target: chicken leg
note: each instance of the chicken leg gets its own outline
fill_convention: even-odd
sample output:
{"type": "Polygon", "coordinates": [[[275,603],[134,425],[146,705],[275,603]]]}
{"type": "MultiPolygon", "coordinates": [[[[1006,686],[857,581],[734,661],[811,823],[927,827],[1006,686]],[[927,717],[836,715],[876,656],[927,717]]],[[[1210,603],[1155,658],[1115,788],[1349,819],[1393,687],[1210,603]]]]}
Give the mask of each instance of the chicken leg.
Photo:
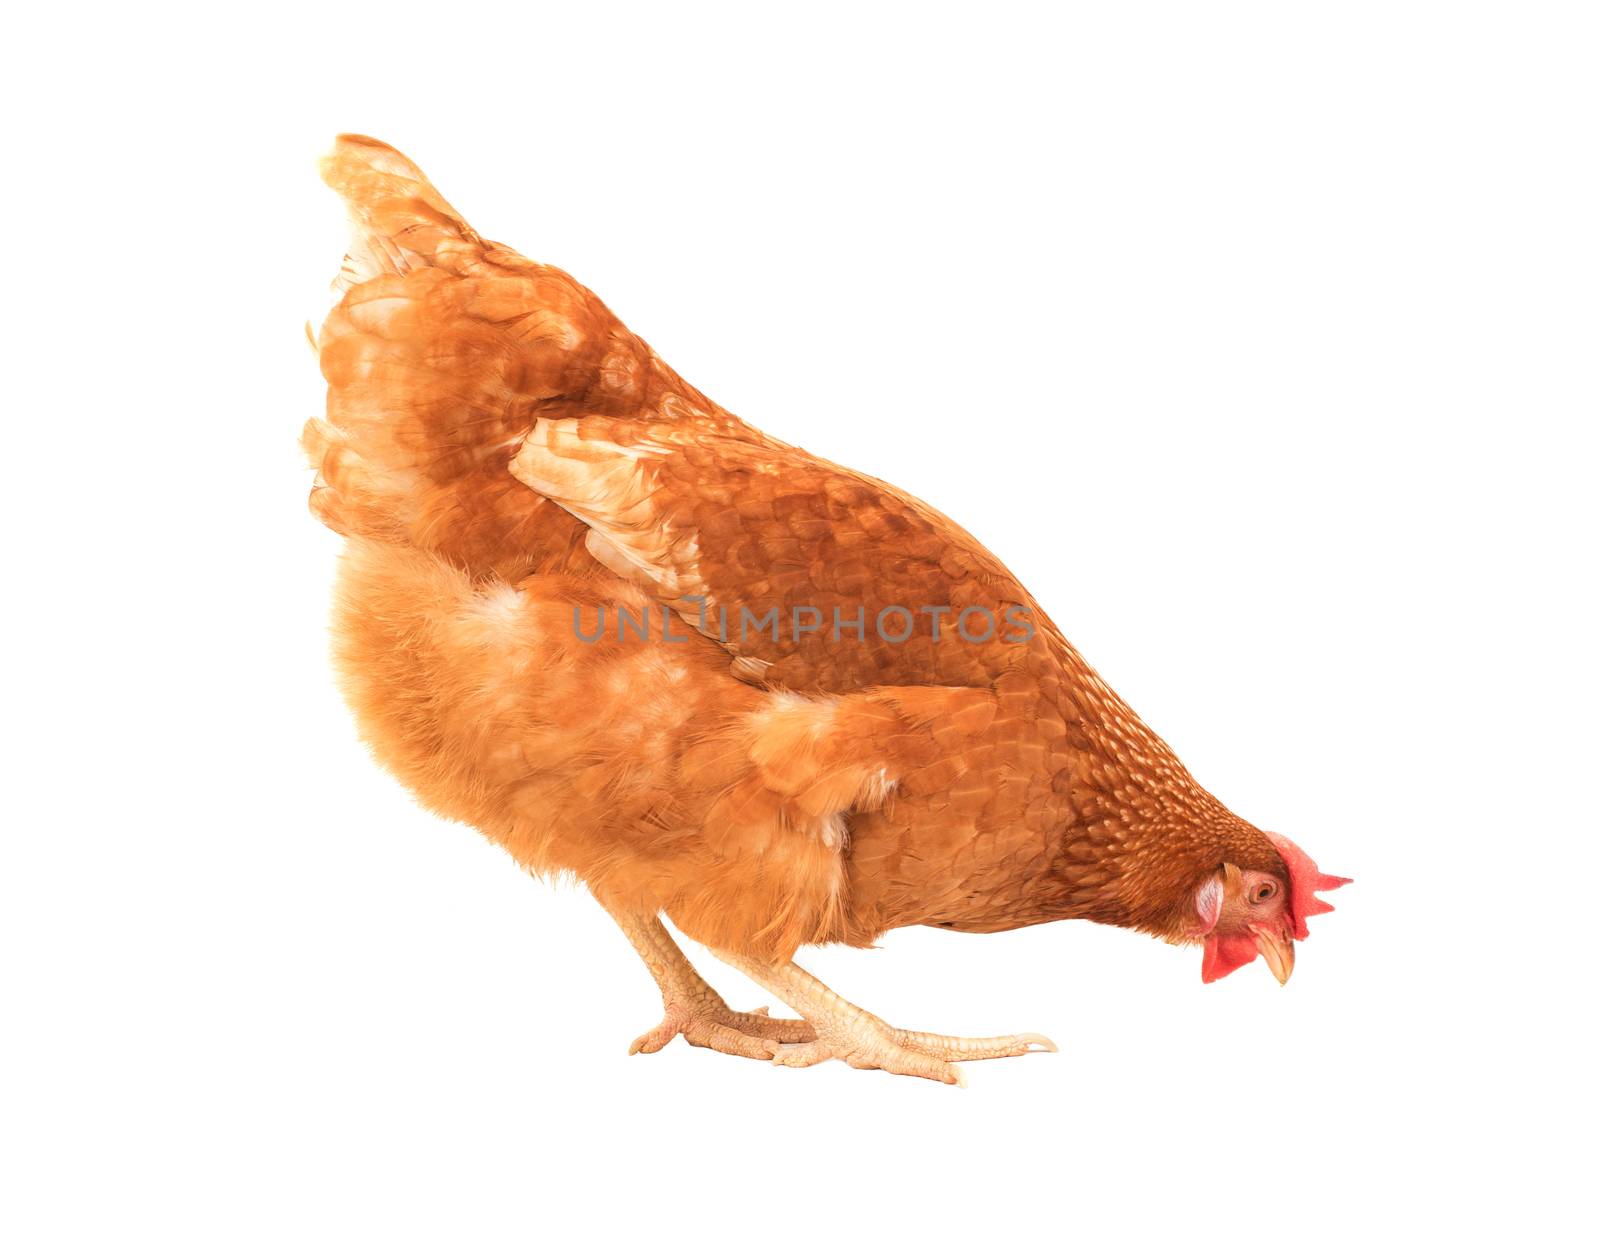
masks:
{"type": "Polygon", "coordinates": [[[965,1077],[957,1062],[1017,1056],[1036,1049],[1055,1053],[1057,1046],[1048,1038],[1035,1033],[981,1038],[953,1037],[898,1029],[841,997],[793,962],[774,965],[751,957],[717,951],[717,956],[742,971],[805,1018],[816,1037],[801,1044],[780,1044],[770,1058],[780,1065],[803,1067],[836,1058],[860,1069],[881,1069],[895,1074],[910,1075],[965,1087],[965,1077]]]}
{"type": "Polygon", "coordinates": [[[665,1010],[663,1019],[657,1026],[633,1040],[628,1053],[655,1053],[681,1033],[689,1044],[739,1056],[772,1060],[782,1045],[806,1042],[816,1035],[805,1021],[771,1017],[764,1006],[753,1012],[734,1012],[698,973],[658,918],[602,903],[634,947],[659,986],[665,1010]]]}

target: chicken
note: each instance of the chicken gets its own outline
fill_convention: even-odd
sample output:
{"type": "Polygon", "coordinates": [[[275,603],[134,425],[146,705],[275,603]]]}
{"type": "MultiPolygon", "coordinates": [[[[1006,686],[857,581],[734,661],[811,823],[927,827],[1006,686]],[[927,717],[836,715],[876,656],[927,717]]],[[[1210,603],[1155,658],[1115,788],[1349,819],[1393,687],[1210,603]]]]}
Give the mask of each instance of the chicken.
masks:
{"type": "Polygon", "coordinates": [[[346,538],[335,605],[335,658],[344,691],[373,754],[432,811],[472,824],[534,872],[575,874],[616,920],[658,983],[665,1015],[632,1049],[652,1053],[680,1033],[694,1045],[800,1067],[828,1059],[961,1084],[960,1062],[1056,1048],[1038,1033],[966,1039],[898,1029],[845,1001],[792,961],[802,944],[868,945],[902,925],[988,933],[1062,918],[1085,918],[1203,947],[1202,979],[1211,982],[1260,956],[1283,983],[1325,891],[1339,886],[1290,841],[1243,822],[1202,789],[1159,738],[1103,683],[1005,567],[959,526],[910,495],[759,433],[688,385],[571,277],[480,238],[407,158],[373,139],[342,136],[323,168],[351,214],[353,241],[335,288],[343,295],[314,338],[329,387],[326,417],[308,422],[302,442],[318,472],[311,509],[346,538]],[[662,915],[795,1010],[799,1020],[731,1010],[690,964],[660,919],[662,915]]]}

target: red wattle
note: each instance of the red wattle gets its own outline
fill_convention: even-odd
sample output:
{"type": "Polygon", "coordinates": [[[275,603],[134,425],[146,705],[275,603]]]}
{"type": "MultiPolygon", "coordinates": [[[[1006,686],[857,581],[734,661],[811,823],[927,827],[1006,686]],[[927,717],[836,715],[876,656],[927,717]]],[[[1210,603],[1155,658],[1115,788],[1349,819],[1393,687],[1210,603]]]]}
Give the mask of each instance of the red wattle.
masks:
{"type": "Polygon", "coordinates": [[[1260,953],[1252,933],[1229,934],[1213,934],[1205,939],[1202,967],[1202,981],[1208,984],[1221,978],[1253,961],[1260,953]]]}

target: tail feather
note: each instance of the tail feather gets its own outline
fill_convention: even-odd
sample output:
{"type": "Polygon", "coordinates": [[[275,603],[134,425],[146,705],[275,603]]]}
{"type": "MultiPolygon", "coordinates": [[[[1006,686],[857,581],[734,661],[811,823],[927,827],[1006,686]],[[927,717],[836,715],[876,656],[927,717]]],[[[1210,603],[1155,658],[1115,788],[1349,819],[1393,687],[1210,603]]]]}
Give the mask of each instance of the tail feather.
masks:
{"type": "Polygon", "coordinates": [[[333,151],[322,159],[320,168],[324,181],[344,198],[350,217],[353,240],[333,288],[340,293],[381,274],[402,274],[421,266],[448,265],[451,257],[465,252],[480,253],[483,240],[444,198],[414,163],[389,145],[369,137],[347,134],[338,136],[333,151]]]}
{"type": "Polygon", "coordinates": [[[324,318],[311,334],[329,388],[326,418],[310,427],[304,445],[320,475],[311,504],[319,517],[339,532],[404,542],[505,580],[593,560],[583,546],[585,527],[510,474],[508,464],[535,420],[589,417],[693,419],[732,434],[740,424],[680,380],[590,292],[565,273],[479,236],[409,159],[382,141],[344,134],[321,164],[322,176],[347,204],[353,239],[324,318]]]}

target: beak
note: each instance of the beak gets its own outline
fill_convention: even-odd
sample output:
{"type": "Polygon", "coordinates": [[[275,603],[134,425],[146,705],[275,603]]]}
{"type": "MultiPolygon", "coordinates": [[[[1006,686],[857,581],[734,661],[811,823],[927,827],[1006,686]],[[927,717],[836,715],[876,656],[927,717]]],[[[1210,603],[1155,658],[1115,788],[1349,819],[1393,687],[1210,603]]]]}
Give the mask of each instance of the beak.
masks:
{"type": "Polygon", "coordinates": [[[1255,939],[1260,952],[1280,985],[1286,984],[1293,972],[1295,956],[1293,940],[1286,931],[1278,932],[1265,927],[1255,929],[1255,939]]]}

